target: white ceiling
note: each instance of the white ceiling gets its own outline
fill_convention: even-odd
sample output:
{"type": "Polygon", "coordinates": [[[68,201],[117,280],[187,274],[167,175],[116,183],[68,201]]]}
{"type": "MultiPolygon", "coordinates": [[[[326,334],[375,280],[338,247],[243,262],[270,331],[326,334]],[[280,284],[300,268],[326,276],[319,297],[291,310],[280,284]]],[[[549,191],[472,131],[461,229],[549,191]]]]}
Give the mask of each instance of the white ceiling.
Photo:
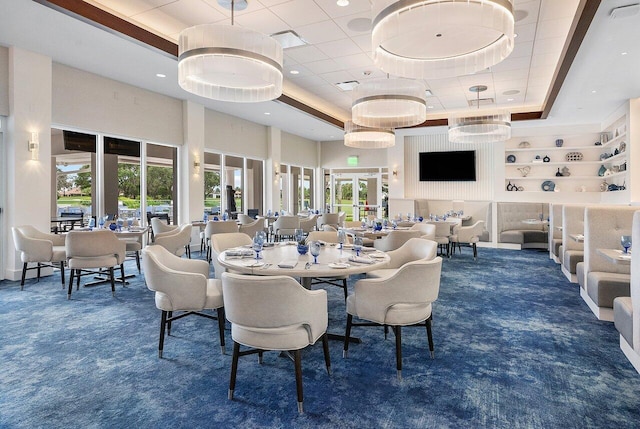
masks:
{"type": "MultiPolygon", "coordinates": [[[[54,61],[177,98],[193,100],[211,109],[237,116],[315,140],[336,140],[341,138],[342,130],[277,102],[243,104],[216,102],[189,94],[177,86],[177,63],[175,59],[31,1],[0,0],[0,45],[14,45],[51,56],[54,61]],[[155,77],[156,73],[168,75],[163,79],[155,77]]],[[[370,54],[370,32],[352,30],[353,22],[365,25],[370,17],[369,0],[352,0],[347,8],[338,7],[333,0],[249,0],[248,9],[236,13],[236,24],[269,34],[292,28],[310,44],[285,50],[285,93],[341,120],[349,119],[351,95],[336,88],[334,83],[384,76],[373,65],[370,54]],[[291,69],[299,70],[299,75],[289,75],[291,69]]],[[[490,88],[482,97],[493,97],[499,107],[508,107],[514,112],[541,111],[579,0],[513,0],[517,18],[526,15],[516,21],[516,46],[510,57],[489,70],[469,76],[425,81],[435,96],[428,98],[430,118],[444,118],[450,112],[468,108],[468,101],[476,96],[467,90],[471,85],[484,84],[490,88]],[[519,91],[514,95],[505,95],[505,91],[519,91]]],[[[551,113],[549,121],[560,123],[592,123],[601,121],[628,98],[640,97],[640,54],[636,45],[640,37],[640,16],[613,21],[608,14],[613,7],[634,3],[634,0],[604,0],[588,33],[551,113]]],[[[215,0],[91,0],[137,24],[176,42],[180,30],[188,26],[207,22],[230,23],[230,12],[219,6],[215,0]]]]}

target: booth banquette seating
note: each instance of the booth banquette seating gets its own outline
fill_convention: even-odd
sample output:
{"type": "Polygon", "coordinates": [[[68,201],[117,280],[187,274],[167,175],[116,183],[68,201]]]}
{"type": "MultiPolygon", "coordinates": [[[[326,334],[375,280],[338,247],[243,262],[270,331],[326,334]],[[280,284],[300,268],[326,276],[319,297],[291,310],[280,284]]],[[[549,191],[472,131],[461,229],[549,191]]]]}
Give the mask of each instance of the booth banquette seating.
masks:
{"type": "MultiPolygon", "coordinates": [[[[630,297],[618,297],[614,299],[614,324],[620,335],[620,347],[625,355],[629,360],[637,371],[640,372],[640,261],[640,255],[632,253],[630,285],[630,297]]],[[[640,243],[640,211],[635,211],[633,218],[633,223],[632,242],[640,243]]]]}
{"type": "Polygon", "coordinates": [[[614,206],[604,207],[588,206],[585,211],[584,272],[584,279],[577,278],[581,286],[580,293],[582,297],[596,316],[601,320],[613,321],[613,302],[616,297],[630,296],[630,265],[613,262],[601,254],[597,249],[621,249],[620,239],[622,235],[631,235],[633,215],[637,208],[625,206],[614,206]]]}
{"type": "Polygon", "coordinates": [[[465,217],[469,216],[468,220],[464,220],[462,223],[463,226],[471,225],[480,220],[484,220],[485,229],[480,237],[481,242],[491,242],[491,201],[472,201],[416,199],[414,202],[414,211],[416,216],[421,216],[428,220],[430,214],[441,216],[449,211],[463,211],[465,217]]]}
{"type": "Polygon", "coordinates": [[[562,231],[563,205],[559,204],[552,204],[550,209],[549,226],[549,252],[550,258],[554,260],[557,263],[561,264],[562,262],[563,249],[562,248],[563,244],[562,231]]]}
{"type": "Polygon", "coordinates": [[[498,243],[518,246],[521,248],[539,248],[543,249],[548,247],[548,238],[547,225],[539,223],[534,224],[523,222],[529,219],[535,220],[539,220],[541,214],[545,220],[548,218],[549,210],[548,204],[538,203],[497,202],[497,223],[498,243]]]}
{"type": "Polygon", "coordinates": [[[584,236],[584,219],[585,205],[563,205],[562,237],[563,245],[563,253],[561,258],[562,266],[562,271],[569,281],[574,283],[578,282],[577,278],[578,264],[580,265],[580,275],[584,276],[583,264],[580,264],[584,258],[584,245],[583,240],[576,240],[574,237],[584,236]]]}

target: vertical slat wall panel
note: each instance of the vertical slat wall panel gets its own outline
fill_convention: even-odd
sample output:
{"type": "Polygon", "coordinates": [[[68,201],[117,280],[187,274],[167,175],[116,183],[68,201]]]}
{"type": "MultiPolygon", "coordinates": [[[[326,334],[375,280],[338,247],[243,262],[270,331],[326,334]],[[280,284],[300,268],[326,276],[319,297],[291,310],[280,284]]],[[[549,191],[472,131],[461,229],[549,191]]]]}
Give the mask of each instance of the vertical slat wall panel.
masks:
{"type": "MultiPolygon", "coordinates": [[[[475,200],[492,200],[494,193],[494,150],[495,144],[490,143],[476,144],[454,144],[449,142],[446,133],[436,135],[410,136],[405,137],[404,165],[405,173],[405,198],[452,199],[475,200]],[[476,150],[476,182],[419,182],[419,152],[455,151],[476,150]]],[[[456,168],[455,164],[450,168],[456,168]]]]}

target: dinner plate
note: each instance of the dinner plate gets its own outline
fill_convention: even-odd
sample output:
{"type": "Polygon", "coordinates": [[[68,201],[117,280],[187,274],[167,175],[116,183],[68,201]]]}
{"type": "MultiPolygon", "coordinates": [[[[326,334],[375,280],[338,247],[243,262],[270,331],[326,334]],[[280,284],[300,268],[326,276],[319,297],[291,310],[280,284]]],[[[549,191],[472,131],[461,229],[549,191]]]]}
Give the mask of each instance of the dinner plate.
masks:
{"type": "Polygon", "coordinates": [[[346,263],[330,263],[327,265],[331,268],[337,269],[341,269],[348,268],[350,265],[346,263]]]}

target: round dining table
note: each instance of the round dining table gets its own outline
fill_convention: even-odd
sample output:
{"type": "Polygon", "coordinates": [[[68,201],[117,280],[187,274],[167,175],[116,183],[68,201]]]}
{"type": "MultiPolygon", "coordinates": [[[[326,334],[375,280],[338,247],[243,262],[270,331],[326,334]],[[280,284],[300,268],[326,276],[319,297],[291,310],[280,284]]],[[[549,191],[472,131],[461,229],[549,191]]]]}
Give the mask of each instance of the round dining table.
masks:
{"type": "Polygon", "coordinates": [[[389,256],[383,252],[366,249],[358,257],[350,245],[346,245],[341,250],[337,244],[329,243],[322,245],[316,264],[312,255],[308,252],[304,255],[299,255],[296,242],[280,242],[264,248],[260,253],[261,259],[255,259],[255,251],[247,252],[252,249],[246,246],[245,255],[238,256],[238,249],[222,252],[218,258],[221,265],[236,272],[255,275],[284,275],[301,278],[301,282],[304,287],[310,288],[312,278],[332,277],[364,273],[382,268],[389,262],[389,256]]]}

